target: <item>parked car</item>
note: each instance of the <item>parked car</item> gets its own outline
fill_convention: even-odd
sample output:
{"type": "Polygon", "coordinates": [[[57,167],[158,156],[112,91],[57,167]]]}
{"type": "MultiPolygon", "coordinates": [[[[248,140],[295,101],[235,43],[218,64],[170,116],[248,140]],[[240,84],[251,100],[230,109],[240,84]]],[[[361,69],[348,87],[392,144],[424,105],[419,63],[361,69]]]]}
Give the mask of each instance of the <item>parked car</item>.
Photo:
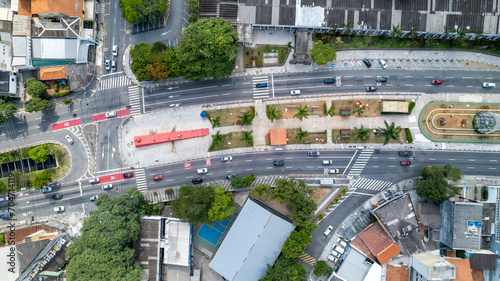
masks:
{"type": "Polygon", "coordinates": [[[90,197],[90,201],[94,202],[97,198],[98,199],[99,196],[97,195],[92,196],[90,197]]]}
{"type": "Polygon", "coordinates": [[[331,255],[327,255],[329,256],[327,257],[329,261],[330,261],[334,263],[336,263],[338,260],[338,258],[331,255]]]}
{"type": "Polygon", "coordinates": [[[410,166],[411,164],[411,162],[409,161],[400,161],[400,165],[403,166],[410,166]]]}
{"type": "Polygon", "coordinates": [[[328,174],[339,174],[339,169],[328,169],[328,174]]]}
{"type": "Polygon", "coordinates": [[[111,111],[109,112],[108,112],[104,115],[108,118],[111,118],[116,116],[116,114],[117,116],[116,111],[111,111]]]}
{"type": "Polygon", "coordinates": [[[334,162],[332,160],[322,160],[322,165],[330,165],[334,162]]]}
{"type": "Polygon", "coordinates": [[[257,88],[267,87],[268,85],[268,83],[257,83],[256,85],[256,89],[257,88]]]}
{"type": "Polygon", "coordinates": [[[96,183],[100,182],[100,178],[92,178],[94,179],[90,179],[89,182],[89,183],[93,184],[91,183],[96,183]]]}
{"type": "Polygon", "coordinates": [[[387,68],[387,65],[385,61],[384,60],[380,60],[379,63],[383,69],[387,68]]]}
{"type": "Polygon", "coordinates": [[[327,236],[330,234],[333,228],[332,224],[331,226],[330,224],[324,231],[324,235],[327,236]]]}
{"type": "Polygon", "coordinates": [[[376,80],[376,82],[387,82],[387,77],[377,77],[376,80]]]}
{"type": "Polygon", "coordinates": [[[399,151],[398,154],[399,156],[404,157],[408,157],[412,155],[412,152],[410,151],[399,151]]]}
{"type": "Polygon", "coordinates": [[[282,160],[276,160],[273,162],[274,166],[283,166],[284,165],[284,161],[282,160]]]}
{"type": "Polygon", "coordinates": [[[108,190],[113,188],[113,185],[111,184],[105,184],[107,185],[103,185],[102,188],[104,190],[108,190]]]}
{"type": "Polygon", "coordinates": [[[68,135],[66,135],[65,138],[66,139],[68,143],[73,144],[74,142],[72,138],[68,135]]]}
{"type": "Polygon", "coordinates": [[[65,206],[60,206],[58,207],[54,207],[54,211],[57,212],[64,212],[65,210],[65,206]]]}
{"type": "Polygon", "coordinates": [[[366,86],[366,91],[369,92],[376,91],[377,89],[377,88],[372,86],[368,86],[367,88],[366,86]]]}
{"type": "Polygon", "coordinates": [[[157,176],[153,176],[153,180],[162,180],[163,178],[163,176],[161,175],[155,175],[157,176]]]}
{"type": "Polygon", "coordinates": [[[199,168],[201,169],[197,169],[197,173],[200,174],[205,174],[209,171],[208,170],[207,168],[199,168]]]}
{"type": "Polygon", "coordinates": [[[347,247],[347,243],[339,237],[339,238],[336,239],[336,242],[340,244],[343,248],[346,248],[347,247]]]}
{"type": "Polygon", "coordinates": [[[118,56],[118,46],[116,45],[114,45],[112,51],[113,56],[116,57],[118,56]]]}
{"type": "Polygon", "coordinates": [[[300,95],[301,94],[301,90],[291,90],[290,93],[292,95],[300,95]]]}
{"type": "Polygon", "coordinates": [[[432,84],[435,85],[442,84],[442,80],[432,80],[432,84]]]}
{"type": "Polygon", "coordinates": [[[193,184],[199,184],[203,182],[203,178],[193,178],[192,181],[193,184]]]}
{"type": "Polygon", "coordinates": [[[338,245],[334,245],[332,249],[341,254],[343,254],[345,252],[344,248],[343,248],[338,245]]]}
{"type": "Polygon", "coordinates": [[[226,156],[228,157],[222,157],[221,160],[223,162],[232,161],[232,157],[230,156],[226,156]]]}
{"type": "Polygon", "coordinates": [[[59,200],[63,198],[63,195],[61,194],[54,194],[51,198],[55,200],[59,200]]]}
{"type": "Polygon", "coordinates": [[[47,186],[41,189],[42,194],[43,193],[48,193],[52,191],[52,187],[48,186],[47,186]]]}
{"type": "Polygon", "coordinates": [[[125,178],[132,178],[134,176],[133,172],[126,172],[128,173],[124,173],[123,176],[125,178]]]}
{"type": "Polygon", "coordinates": [[[482,87],[485,88],[493,88],[497,85],[494,83],[488,82],[484,82],[483,84],[482,82],[482,87]]]}
{"type": "Polygon", "coordinates": [[[315,157],[320,156],[320,152],[318,151],[309,151],[308,154],[308,156],[313,156],[315,157]]]}
{"type": "Polygon", "coordinates": [[[373,65],[371,63],[368,59],[364,58],[366,59],[363,59],[363,63],[369,68],[373,65]]]}
{"type": "Polygon", "coordinates": [[[109,59],[106,59],[105,62],[105,69],[109,71],[110,69],[110,63],[109,59]]]}
{"type": "Polygon", "coordinates": [[[232,178],[237,176],[237,174],[229,174],[224,177],[229,180],[232,178]]]}
{"type": "Polygon", "coordinates": [[[11,218],[12,217],[10,213],[8,213],[0,215],[0,218],[6,220],[11,218]]]}
{"type": "Polygon", "coordinates": [[[333,256],[338,258],[342,255],[341,254],[334,250],[333,250],[329,253],[333,256]]]}
{"type": "Polygon", "coordinates": [[[329,79],[324,79],[324,84],[332,84],[336,82],[336,80],[332,78],[327,78],[329,79]]]}

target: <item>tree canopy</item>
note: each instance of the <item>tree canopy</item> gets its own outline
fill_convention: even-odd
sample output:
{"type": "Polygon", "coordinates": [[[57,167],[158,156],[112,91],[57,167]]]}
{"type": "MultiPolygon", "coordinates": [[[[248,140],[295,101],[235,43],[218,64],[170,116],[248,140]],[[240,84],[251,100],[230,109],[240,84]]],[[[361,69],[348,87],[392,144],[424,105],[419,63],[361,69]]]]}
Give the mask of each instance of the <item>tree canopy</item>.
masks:
{"type": "Polygon", "coordinates": [[[176,49],[177,58],[180,64],[184,68],[185,76],[188,80],[197,81],[203,80],[207,77],[211,77],[218,79],[231,75],[238,50],[236,43],[238,39],[237,32],[231,25],[229,21],[221,18],[210,18],[210,20],[205,19],[201,19],[188,26],[184,35],[176,49]]]}
{"type": "Polygon", "coordinates": [[[141,23],[147,21],[151,23],[157,23],[161,18],[161,14],[165,13],[168,7],[168,0],[120,0],[120,6],[122,9],[122,17],[126,18],[129,23],[141,23]]]}
{"type": "Polygon", "coordinates": [[[314,267],[313,275],[314,274],[317,276],[328,275],[332,274],[333,270],[334,269],[327,265],[326,261],[322,260],[318,260],[314,267]]]}
{"type": "Polygon", "coordinates": [[[40,98],[34,97],[28,102],[30,103],[25,106],[25,111],[30,113],[35,112],[42,111],[48,109],[52,107],[52,104],[47,100],[45,100],[40,98]]]}
{"type": "Polygon", "coordinates": [[[132,60],[131,67],[132,71],[138,80],[142,81],[150,79],[157,82],[158,81],[166,79],[170,77],[178,77],[181,73],[181,69],[178,64],[174,50],[168,47],[160,41],[156,41],[152,46],[144,42],[142,42],[134,46],[130,52],[132,60]]]}
{"type": "Polygon", "coordinates": [[[444,166],[427,166],[422,169],[422,179],[417,186],[416,191],[418,196],[431,201],[437,204],[440,204],[452,197],[459,195],[461,189],[460,187],[448,182],[447,180],[456,181],[462,179],[462,174],[459,168],[451,164],[447,164],[444,166]]]}
{"type": "Polygon", "coordinates": [[[42,171],[35,174],[34,178],[31,182],[31,183],[35,189],[40,189],[44,186],[52,182],[52,174],[50,171],[46,170],[42,171]]]}
{"type": "Polygon", "coordinates": [[[334,47],[324,43],[323,41],[319,40],[318,41],[313,43],[313,48],[309,50],[310,58],[314,61],[319,65],[325,65],[330,62],[336,60],[336,52],[334,47]]]}
{"type": "Polygon", "coordinates": [[[304,251],[308,245],[312,242],[312,233],[317,229],[317,225],[311,222],[307,222],[297,230],[292,231],[291,235],[287,239],[282,247],[282,251],[283,255],[287,258],[294,259],[298,258],[304,251]]]}
{"type": "Polygon", "coordinates": [[[141,280],[142,269],[136,260],[134,251],[131,247],[132,242],[137,240],[140,226],[137,220],[143,213],[144,199],[141,193],[134,188],[118,197],[113,197],[103,194],[95,201],[98,211],[91,211],[89,216],[84,221],[81,230],[82,235],[66,248],[66,256],[70,261],[66,268],[66,272],[69,280],[141,280]]]}
{"type": "Polygon", "coordinates": [[[40,163],[44,162],[48,160],[48,155],[47,150],[40,146],[36,146],[38,147],[35,147],[28,152],[30,158],[36,162],[34,163],[40,163]]]}
{"type": "Polygon", "coordinates": [[[31,96],[33,97],[42,98],[47,89],[46,88],[45,84],[32,77],[26,80],[26,93],[31,96]]]}
{"type": "Polygon", "coordinates": [[[0,123],[6,122],[7,121],[9,117],[13,116],[13,115],[17,110],[17,108],[13,105],[9,103],[7,103],[2,99],[0,99],[0,123]]]}
{"type": "Polygon", "coordinates": [[[294,259],[289,259],[283,256],[278,258],[273,267],[268,265],[268,269],[265,276],[258,281],[283,281],[287,280],[300,281],[306,281],[307,272],[302,264],[298,262],[294,259]]]}

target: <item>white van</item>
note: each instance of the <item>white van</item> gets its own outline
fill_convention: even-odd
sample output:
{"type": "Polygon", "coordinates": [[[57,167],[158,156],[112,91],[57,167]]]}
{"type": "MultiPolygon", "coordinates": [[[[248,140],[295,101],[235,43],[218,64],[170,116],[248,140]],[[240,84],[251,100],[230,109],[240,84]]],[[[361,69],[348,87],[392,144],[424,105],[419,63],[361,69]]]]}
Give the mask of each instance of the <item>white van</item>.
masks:
{"type": "Polygon", "coordinates": [[[488,82],[484,82],[483,84],[482,82],[482,87],[485,88],[493,88],[497,85],[494,83],[488,82]]]}

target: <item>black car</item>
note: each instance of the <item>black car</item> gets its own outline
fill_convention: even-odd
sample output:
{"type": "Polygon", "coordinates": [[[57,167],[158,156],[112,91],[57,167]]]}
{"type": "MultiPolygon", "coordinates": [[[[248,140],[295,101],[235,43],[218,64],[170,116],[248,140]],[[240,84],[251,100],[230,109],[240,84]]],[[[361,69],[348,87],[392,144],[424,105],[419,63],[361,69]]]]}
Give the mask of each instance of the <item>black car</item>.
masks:
{"type": "Polygon", "coordinates": [[[56,194],[51,197],[51,198],[55,200],[59,200],[63,198],[63,195],[61,194],[56,194]]]}
{"type": "Polygon", "coordinates": [[[324,79],[324,84],[331,84],[335,83],[335,79],[324,79]]]}
{"type": "Polygon", "coordinates": [[[377,77],[376,80],[376,82],[387,82],[387,77],[377,77]]]}
{"type": "Polygon", "coordinates": [[[193,184],[199,184],[203,182],[203,178],[193,178],[192,181],[193,184]]]}
{"type": "Polygon", "coordinates": [[[399,156],[404,157],[408,157],[412,155],[412,152],[410,151],[400,151],[398,152],[399,156]]]}
{"type": "Polygon", "coordinates": [[[366,59],[363,59],[363,63],[369,68],[373,65],[371,63],[368,59],[364,58],[366,59]]]}
{"type": "Polygon", "coordinates": [[[273,162],[274,166],[283,166],[284,165],[284,161],[282,160],[276,160],[273,162]]]}
{"type": "Polygon", "coordinates": [[[123,176],[125,178],[132,178],[134,176],[133,172],[127,172],[129,173],[124,173],[123,176]]]}
{"type": "Polygon", "coordinates": [[[318,151],[309,151],[308,154],[308,156],[320,156],[320,152],[318,151]]]}
{"type": "Polygon", "coordinates": [[[229,180],[232,178],[238,176],[235,174],[229,174],[224,177],[229,180]]]}

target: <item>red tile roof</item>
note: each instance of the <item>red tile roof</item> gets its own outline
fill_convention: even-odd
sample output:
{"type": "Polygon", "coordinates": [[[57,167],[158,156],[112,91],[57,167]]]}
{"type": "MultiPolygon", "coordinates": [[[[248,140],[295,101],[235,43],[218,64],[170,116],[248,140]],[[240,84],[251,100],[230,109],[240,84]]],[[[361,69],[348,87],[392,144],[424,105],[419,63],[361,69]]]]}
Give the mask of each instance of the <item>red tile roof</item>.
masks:
{"type": "Polygon", "coordinates": [[[18,15],[29,16],[31,16],[31,0],[19,0],[18,3],[18,15]]]}
{"type": "Polygon", "coordinates": [[[12,235],[11,236],[11,231],[8,231],[5,236],[6,242],[8,241],[8,237],[14,237],[14,241],[17,243],[24,240],[26,236],[28,236],[37,232],[41,230],[45,230],[47,234],[48,233],[51,233],[58,232],[58,229],[49,226],[43,225],[36,225],[38,226],[33,226],[24,228],[16,229],[12,235]]]}
{"type": "Polygon", "coordinates": [[[363,241],[370,251],[377,257],[380,253],[393,244],[393,240],[389,236],[378,222],[375,222],[367,228],[361,232],[358,235],[363,241]]]}
{"type": "Polygon", "coordinates": [[[387,265],[386,278],[386,280],[391,281],[408,281],[409,279],[409,272],[407,269],[407,265],[395,266],[397,265],[387,265]]]}
{"type": "Polygon", "coordinates": [[[286,145],[287,143],[286,133],[286,129],[271,129],[270,132],[271,145],[286,145]]]}
{"type": "Polygon", "coordinates": [[[470,265],[470,263],[468,259],[455,258],[445,258],[445,260],[449,262],[455,266],[456,268],[456,278],[451,280],[464,281],[473,281],[470,265]]]}
{"type": "Polygon", "coordinates": [[[378,253],[377,258],[381,265],[383,265],[388,261],[390,260],[398,254],[400,253],[400,249],[396,243],[393,243],[392,245],[385,249],[379,254],[378,253]]]}
{"type": "Polygon", "coordinates": [[[57,13],[64,14],[69,16],[82,17],[83,15],[82,8],[85,1],[71,0],[31,0],[31,13],[34,14],[53,13],[57,13]]]}
{"type": "Polygon", "coordinates": [[[55,67],[45,68],[40,69],[39,72],[40,79],[41,81],[52,80],[57,80],[66,79],[67,77],[66,73],[66,69],[63,65],[59,67],[55,67]]]}

